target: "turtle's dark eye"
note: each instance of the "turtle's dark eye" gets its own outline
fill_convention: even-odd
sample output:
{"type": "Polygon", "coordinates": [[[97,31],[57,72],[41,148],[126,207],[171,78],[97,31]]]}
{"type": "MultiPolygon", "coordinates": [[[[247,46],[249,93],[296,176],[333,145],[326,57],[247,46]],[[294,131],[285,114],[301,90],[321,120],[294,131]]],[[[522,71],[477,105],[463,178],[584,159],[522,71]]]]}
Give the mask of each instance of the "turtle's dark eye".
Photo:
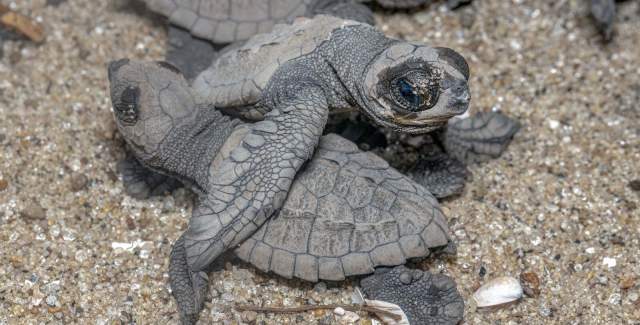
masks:
{"type": "Polygon", "coordinates": [[[379,73],[380,83],[377,85],[379,94],[388,102],[391,107],[401,113],[407,113],[424,111],[430,109],[436,105],[441,91],[441,82],[443,73],[440,69],[429,62],[418,59],[411,59],[383,70],[379,73]]]}
{"type": "Polygon", "coordinates": [[[397,83],[398,90],[400,94],[404,99],[406,101],[412,105],[419,106],[422,101],[422,96],[418,95],[415,88],[404,78],[400,78],[397,83]]]}
{"type": "Polygon", "coordinates": [[[157,65],[161,67],[171,71],[177,74],[182,74],[181,70],[174,65],[166,61],[156,61],[157,65]]]}
{"type": "Polygon", "coordinates": [[[439,77],[425,70],[414,70],[406,73],[398,77],[390,84],[392,96],[397,105],[402,109],[407,111],[414,112],[423,111],[432,108],[437,102],[440,90],[439,77]]]}
{"type": "Polygon", "coordinates": [[[122,121],[126,123],[135,123],[137,119],[138,115],[139,94],[140,90],[139,87],[129,86],[125,88],[121,94],[119,102],[115,104],[115,108],[118,118],[122,121]]]}

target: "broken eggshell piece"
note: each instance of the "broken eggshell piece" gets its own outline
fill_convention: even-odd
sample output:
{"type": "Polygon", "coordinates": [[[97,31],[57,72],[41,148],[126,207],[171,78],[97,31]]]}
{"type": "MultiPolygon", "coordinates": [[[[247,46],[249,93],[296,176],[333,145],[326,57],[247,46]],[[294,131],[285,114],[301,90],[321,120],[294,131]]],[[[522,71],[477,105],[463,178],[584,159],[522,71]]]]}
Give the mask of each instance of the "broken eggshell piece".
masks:
{"type": "Polygon", "coordinates": [[[512,277],[499,277],[491,280],[482,285],[473,295],[473,297],[478,307],[493,307],[503,305],[520,299],[523,295],[523,290],[518,280],[512,277]]]}

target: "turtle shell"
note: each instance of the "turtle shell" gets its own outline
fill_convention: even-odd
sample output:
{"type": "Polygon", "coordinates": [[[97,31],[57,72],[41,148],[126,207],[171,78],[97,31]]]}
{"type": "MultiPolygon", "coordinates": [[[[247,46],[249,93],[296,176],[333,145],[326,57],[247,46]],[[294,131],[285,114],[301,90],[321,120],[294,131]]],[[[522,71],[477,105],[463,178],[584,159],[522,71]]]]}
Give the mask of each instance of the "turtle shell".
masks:
{"type": "MultiPolygon", "coordinates": [[[[202,72],[195,80],[193,84],[194,89],[210,103],[230,114],[234,113],[225,109],[235,110],[256,104],[261,98],[263,92],[275,71],[288,61],[298,58],[312,52],[322,43],[330,38],[332,33],[347,26],[362,24],[357,22],[324,15],[313,18],[299,18],[291,24],[279,24],[269,33],[255,35],[243,44],[226,51],[217,58],[208,69],[202,72]]],[[[261,120],[263,112],[242,112],[243,117],[250,120],[261,120]]]]}
{"type": "Polygon", "coordinates": [[[315,0],[144,0],[149,9],[167,17],[171,23],[189,30],[195,36],[209,40],[215,43],[229,43],[244,40],[258,33],[269,32],[276,23],[291,22],[293,18],[305,15],[310,11],[315,0]]]}
{"type": "Polygon", "coordinates": [[[262,226],[254,235],[239,246],[235,251],[239,257],[264,271],[271,271],[287,278],[294,277],[310,281],[327,280],[342,280],[348,276],[372,273],[377,266],[392,266],[404,264],[407,259],[425,257],[429,255],[432,248],[444,246],[449,243],[448,226],[436,200],[427,190],[391,167],[381,158],[371,153],[360,151],[355,144],[334,134],[322,137],[316,154],[306,167],[298,173],[282,209],[262,226]]]}

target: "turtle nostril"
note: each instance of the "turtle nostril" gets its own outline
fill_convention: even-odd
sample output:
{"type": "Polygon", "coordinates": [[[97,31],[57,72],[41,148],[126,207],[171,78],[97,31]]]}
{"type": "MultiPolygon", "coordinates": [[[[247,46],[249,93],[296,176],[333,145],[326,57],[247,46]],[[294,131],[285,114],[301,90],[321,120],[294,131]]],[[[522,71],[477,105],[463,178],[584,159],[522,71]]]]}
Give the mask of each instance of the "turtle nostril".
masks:
{"type": "Polygon", "coordinates": [[[455,96],[460,98],[465,96],[468,97],[469,91],[468,87],[466,82],[462,81],[458,81],[452,88],[452,91],[455,96]]]}

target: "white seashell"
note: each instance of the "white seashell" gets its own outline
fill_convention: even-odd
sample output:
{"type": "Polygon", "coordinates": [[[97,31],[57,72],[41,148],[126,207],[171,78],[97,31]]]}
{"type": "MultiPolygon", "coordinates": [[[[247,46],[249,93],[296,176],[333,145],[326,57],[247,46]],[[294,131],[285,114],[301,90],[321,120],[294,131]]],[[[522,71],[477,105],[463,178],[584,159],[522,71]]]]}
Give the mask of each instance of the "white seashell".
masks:
{"type": "Polygon", "coordinates": [[[491,280],[482,285],[473,295],[474,300],[476,301],[477,307],[488,307],[500,305],[515,301],[519,299],[523,296],[523,290],[518,280],[512,277],[499,277],[491,280]]]}
{"type": "Polygon", "coordinates": [[[370,307],[372,307],[389,312],[393,313],[397,316],[401,316],[399,320],[395,320],[394,318],[390,317],[386,314],[380,313],[375,313],[382,321],[386,325],[410,325],[408,319],[406,315],[398,305],[389,302],[378,300],[371,300],[365,299],[365,304],[370,307]]]}

